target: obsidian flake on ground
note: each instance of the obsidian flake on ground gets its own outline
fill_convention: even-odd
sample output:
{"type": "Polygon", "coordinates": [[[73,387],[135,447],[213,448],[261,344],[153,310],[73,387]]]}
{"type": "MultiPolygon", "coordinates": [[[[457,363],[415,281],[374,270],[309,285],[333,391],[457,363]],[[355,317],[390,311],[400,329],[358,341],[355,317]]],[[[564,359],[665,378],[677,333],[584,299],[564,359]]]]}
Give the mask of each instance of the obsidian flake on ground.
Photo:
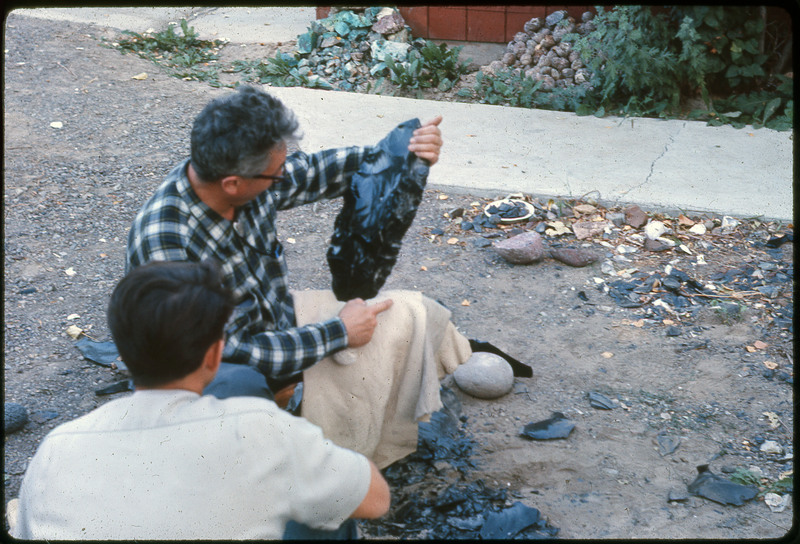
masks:
{"type": "Polygon", "coordinates": [[[118,350],[114,342],[98,342],[82,336],[76,343],[76,346],[86,359],[97,364],[108,367],[115,366],[122,370],[127,370],[127,368],[120,358],[118,350]]]}
{"type": "Polygon", "coordinates": [[[587,394],[591,407],[598,409],[607,410],[611,410],[615,408],[615,406],[612,400],[606,396],[598,392],[592,391],[587,394]]]}
{"type": "Polygon", "coordinates": [[[466,419],[460,415],[460,403],[452,390],[443,387],[441,391],[444,408],[432,415],[430,422],[420,423],[417,451],[384,469],[383,473],[393,491],[393,506],[389,514],[379,519],[360,521],[363,530],[372,538],[423,539],[455,539],[466,540],[513,538],[536,539],[555,537],[559,529],[548,524],[538,510],[517,501],[509,506],[509,493],[505,488],[495,489],[487,486],[483,480],[466,481],[474,465],[470,458],[474,443],[466,432],[466,419]],[[455,469],[460,476],[454,478],[455,482],[440,490],[442,479],[440,472],[443,463],[455,469]]]}
{"type": "Polygon", "coordinates": [[[486,342],[474,339],[469,339],[470,347],[473,352],[488,352],[499,356],[505,359],[511,366],[515,377],[531,377],[534,375],[531,367],[508,354],[489,342],[486,342]]]}
{"type": "Polygon", "coordinates": [[[557,412],[553,412],[552,416],[548,419],[541,421],[527,424],[522,430],[521,435],[532,440],[546,440],[567,438],[574,428],[575,424],[568,420],[563,413],[557,412]]]}
{"type": "Polygon", "coordinates": [[[754,487],[738,484],[712,473],[707,465],[702,465],[697,467],[699,473],[696,479],[688,485],[688,491],[693,494],[724,505],[732,505],[741,506],[746,501],[753,499],[758,494],[758,489],[754,487]]]}
{"type": "MultiPolygon", "coordinates": [[[[513,538],[526,529],[532,526],[539,530],[543,530],[547,531],[546,523],[540,517],[540,513],[538,509],[526,505],[518,501],[509,508],[500,512],[494,512],[487,515],[484,523],[480,531],[480,536],[483,540],[506,539],[513,538]]],[[[547,536],[556,536],[554,532],[547,536]]]]}

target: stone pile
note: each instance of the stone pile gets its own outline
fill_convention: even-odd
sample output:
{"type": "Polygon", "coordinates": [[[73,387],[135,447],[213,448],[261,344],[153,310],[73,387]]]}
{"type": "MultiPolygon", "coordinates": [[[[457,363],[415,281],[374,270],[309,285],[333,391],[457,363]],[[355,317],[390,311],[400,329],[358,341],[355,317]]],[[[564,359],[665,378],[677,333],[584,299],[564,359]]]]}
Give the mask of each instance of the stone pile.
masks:
{"type": "Polygon", "coordinates": [[[308,32],[298,36],[297,53],[300,57],[298,68],[307,70],[341,90],[352,91],[364,86],[376,75],[386,70],[384,62],[388,55],[396,62],[405,62],[412,47],[424,45],[424,40],[413,40],[410,29],[398,11],[391,8],[369,7],[358,12],[349,10],[337,12],[324,19],[313,21],[308,32]]]}
{"type": "Polygon", "coordinates": [[[502,59],[494,61],[481,69],[484,73],[494,74],[501,70],[514,69],[542,83],[542,89],[549,90],[558,87],[566,87],[576,85],[588,85],[591,74],[590,70],[585,66],[577,51],[573,50],[572,43],[563,39],[568,35],[574,33],[585,35],[596,29],[592,20],[594,15],[588,11],[583,14],[579,23],[563,9],[550,14],[544,19],[535,17],[524,24],[523,31],[517,33],[507,47],[502,59]]]}

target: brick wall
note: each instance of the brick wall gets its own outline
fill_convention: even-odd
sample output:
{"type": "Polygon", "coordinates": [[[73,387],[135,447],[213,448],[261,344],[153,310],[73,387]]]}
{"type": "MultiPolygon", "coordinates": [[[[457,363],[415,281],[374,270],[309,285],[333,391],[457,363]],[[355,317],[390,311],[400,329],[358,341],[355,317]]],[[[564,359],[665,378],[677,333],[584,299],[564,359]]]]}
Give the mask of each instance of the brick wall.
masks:
{"type": "MultiPolygon", "coordinates": [[[[512,40],[515,34],[522,31],[524,23],[534,17],[545,17],[555,11],[566,9],[575,19],[580,19],[581,14],[586,11],[595,11],[592,6],[490,6],[468,5],[470,6],[435,6],[399,7],[400,12],[415,37],[443,40],[504,43],[512,40]]],[[[317,7],[316,14],[318,19],[327,17],[331,7],[317,7]]]]}

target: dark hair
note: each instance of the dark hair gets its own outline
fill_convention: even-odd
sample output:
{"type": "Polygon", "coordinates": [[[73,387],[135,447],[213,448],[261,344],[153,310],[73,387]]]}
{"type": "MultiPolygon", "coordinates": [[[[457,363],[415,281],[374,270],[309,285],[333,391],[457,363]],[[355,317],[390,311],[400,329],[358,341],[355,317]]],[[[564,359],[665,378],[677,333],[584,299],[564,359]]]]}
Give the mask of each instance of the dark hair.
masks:
{"type": "Polygon", "coordinates": [[[191,134],[191,163],[200,179],[210,183],[230,174],[248,177],[258,174],[267,166],[270,153],[278,143],[299,139],[299,125],[294,113],[275,97],[249,86],[240,86],[237,92],[215,99],[208,104],[195,119],[191,134]]]}
{"type": "Polygon", "coordinates": [[[212,260],[200,263],[176,262],[152,262],[133,269],[118,284],[112,293],[107,312],[108,323],[115,343],[123,361],[129,369],[136,385],[151,387],[164,384],[187,375],[200,367],[205,353],[212,344],[223,337],[225,325],[234,307],[231,293],[223,287],[219,268],[212,260]]]}

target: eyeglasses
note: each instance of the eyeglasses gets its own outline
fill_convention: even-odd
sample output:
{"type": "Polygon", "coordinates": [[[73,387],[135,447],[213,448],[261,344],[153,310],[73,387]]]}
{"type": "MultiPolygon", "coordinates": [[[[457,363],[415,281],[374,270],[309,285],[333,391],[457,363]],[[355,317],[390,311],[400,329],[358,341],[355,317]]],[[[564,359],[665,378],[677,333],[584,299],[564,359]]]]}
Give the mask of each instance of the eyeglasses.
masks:
{"type": "Polygon", "coordinates": [[[258,174],[260,175],[254,175],[249,177],[256,179],[262,179],[271,180],[275,183],[285,182],[288,178],[286,176],[282,176],[264,175],[258,174]]]}

